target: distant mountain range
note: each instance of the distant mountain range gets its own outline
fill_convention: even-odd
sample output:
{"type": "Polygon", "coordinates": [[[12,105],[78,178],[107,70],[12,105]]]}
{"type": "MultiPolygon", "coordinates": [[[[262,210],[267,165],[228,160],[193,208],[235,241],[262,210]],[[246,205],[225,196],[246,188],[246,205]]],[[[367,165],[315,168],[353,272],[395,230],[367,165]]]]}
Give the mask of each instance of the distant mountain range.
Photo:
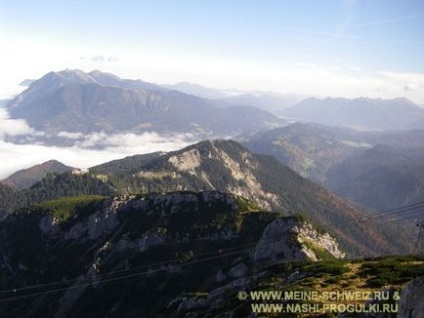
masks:
{"type": "MultiPolygon", "coordinates": [[[[327,177],[326,187],[343,197],[359,203],[364,206],[380,210],[390,209],[394,207],[402,206],[423,201],[424,195],[424,145],[414,147],[405,145],[405,146],[398,147],[388,144],[380,144],[357,155],[349,157],[343,160],[329,169],[327,177]]],[[[417,138],[424,138],[423,133],[419,137],[417,133],[417,138]]]]}
{"type": "Polygon", "coordinates": [[[303,176],[324,185],[328,169],[345,158],[349,156],[367,149],[371,146],[361,133],[343,128],[329,127],[316,124],[295,123],[281,128],[277,128],[243,136],[238,139],[253,152],[272,155],[279,160],[303,176]]]}
{"type": "Polygon", "coordinates": [[[181,82],[171,85],[163,85],[161,86],[170,90],[174,90],[182,92],[188,94],[208,99],[217,99],[226,97],[228,94],[222,91],[216,89],[210,88],[196,84],[191,83],[187,82],[181,82]]]}
{"type": "Polygon", "coordinates": [[[251,93],[252,94],[237,94],[220,98],[214,99],[213,102],[216,106],[223,107],[234,105],[247,105],[256,107],[270,112],[277,115],[281,115],[284,114],[284,109],[294,105],[309,97],[304,95],[288,94],[266,93],[259,93],[255,94],[251,93]]]}
{"type": "MultiPolygon", "coordinates": [[[[59,72],[51,72],[40,79],[28,83],[30,87],[6,105],[12,117],[25,119],[32,127],[44,133],[36,137],[55,144],[71,145],[77,141],[64,132],[73,132],[78,137],[97,132],[116,133],[127,132],[140,133],[148,131],[163,133],[185,133],[196,136],[196,140],[217,136],[234,136],[252,151],[275,156],[279,160],[302,175],[357,203],[380,210],[418,200],[422,183],[419,171],[422,156],[416,141],[423,137],[421,131],[411,131],[412,127],[419,127],[424,119],[422,109],[405,99],[388,100],[360,98],[351,100],[341,98],[307,99],[290,107],[282,106],[285,95],[246,95],[219,97],[219,91],[188,83],[165,87],[138,80],[124,80],[112,74],[95,71],[87,73],[77,70],[67,70],[59,72]],[[274,109],[286,107],[283,114],[304,121],[314,121],[322,124],[296,123],[292,124],[254,106],[248,104],[274,109]],[[393,160],[384,157],[388,153],[376,151],[374,156],[375,160],[367,166],[370,159],[365,153],[380,145],[389,145],[393,160]],[[408,180],[414,184],[403,187],[389,186],[389,180],[395,180],[399,184],[410,184],[390,175],[396,171],[402,180],[408,180]],[[215,99],[211,100],[180,92],[174,89],[190,91],[199,95],[215,94],[215,99]],[[386,171],[380,178],[373,177],[369,167],[386,171]],[[395,128],[406,128],[411,132],[383,132],[395,128]],[[355,131],[340,126],[347,126],[366,131],[355,131]],[[411,165],[406,169],[400,167],[401,162],[411,165]],[[403,157],[405,151],[415,158],[403,157]],[[396,195],[386,195],[396,190],[396,195]]],[[[27,188],[35,179],[30,179],[15,187],[20,189],[27,188]]],[[[13,181],[5,180],[8,185],[13,181]]]]}
{"type": "Polygon", "coordinates": [[[269,93],[229,95],[221,91],[185,82],[162,86],[138,80],[122,79],[113,74],[94,71],[87,73],[77,70],[65,70],[58,72],[51,72],[36,81],[28,81],[29,87],[5,106],[13,119],[25,119],[31,127],[45,133],[45,143],[48,135],[51,143],[66,144],[64,132],[87,134],[103,131],[107,133],[130,132],[136,133],[153,132],[170,134],[177,133],[189,133],[204,139],[243,134],[285,125],[289,122],[274,115],[283,116],[295,121],[314,122],[326,125],[372,130],[393,129],[407,129],[419,127],[424,119],[424,110],[408,100],[401,98],[390,100],[359,98],[355,99],[335,98],[320,99],[290,94],[273,94],[269,93]]]}
{"type": "Polygon", "coordinates": [[[122,132],[133,132],[137,133],[151,131],[162,133],[188,133],[206,136],[225,136],[268,127],[275,125],[281,125],[285,122],[270,113],[253,107],[239,107],[218,108],[212,105],[208,100],[138,80],[124,80],[114,75],[97,71],[87,73],[77,70],[68,70],[59,72],[52,72],[31,84],[28,89],[6,105],[12,118],[24,119],[33,127],[48,134],[56,134],[60,132],[89,133],[103,131],[107,133],[122,132]],[[234,113],[240,113],[244,115],[239,118],[234,117],[234,113]]]}
{"type": "Polygon", "coordinates": [[[324,99],[310,98],[282,111],[285,116],[299,120],[334,126],[342,126],[363,129],[409,129],[411,124],[419,118],[424,118],[424,110],[405,98],[399,98],[390,100],[362,98],[351,99],[341,98],[326,98],[324,99]]]}
{"type": "Polygon", "coordinates": [[[303,124],[297,123],[281,128],[273,129],[246,136],[240,138],[243,144],[253,152],[271,155],[290,167],[303,176],[319,183],[339,195],[369,208],[375,209],[380,211],[422,201],[422,190],[424,186],[423,166],[424,158],[424,130],[369,132],[360,132],[346,128],[330,127],[314,124],[303,124]]]}

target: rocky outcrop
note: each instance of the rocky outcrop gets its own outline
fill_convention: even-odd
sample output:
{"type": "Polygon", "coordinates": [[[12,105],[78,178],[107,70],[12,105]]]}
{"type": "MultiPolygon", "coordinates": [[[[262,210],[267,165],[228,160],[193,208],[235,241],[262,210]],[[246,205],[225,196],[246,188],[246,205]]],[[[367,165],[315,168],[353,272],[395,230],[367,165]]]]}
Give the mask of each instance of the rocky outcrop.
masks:
{"type": "Polygon", "coordinates": [[[286,218],[282,219],[278,219],[269,224],[264,231],[262,236],[255,248],[253,258],[254,262],[260,266],[267,266],[282,262],[309,260],[317,261],[321,259],[318,252],[321,250],[337,258],[342,258],[346,255],[340,250],[336,241],[327,233],[320,234],[311,224],[299,221],[295,218],[286,218]]]}
{"type": "Polygon", "coordinates": [[[51,237],[55,237],[59,235],[60,235],[60,228],[58,225],[59,222],[57,218],[56,218],[51,214],[49,214],[44,217],[40,220],[39,227],[40,229],[46,236],[51,237]]]}
{"type": "Polygon", "coordinates": [[[94,240],[104,235],[109,233],[118,226],[118,222],[116,214],[116,207],[114,207],[114,204],[119,204],[119,201],[114,201],[110,207],[105,211],[98,211],[87,219],[74,225],[64,236],[65,240],[70,240],[87,239],[94,240]]]}
{"type": "Polygon", "coordinates": [[[418,277],[406,285],[403,289],[401,293],[399,304],[398,318],[424,318],[424,277],[418,277]]]}

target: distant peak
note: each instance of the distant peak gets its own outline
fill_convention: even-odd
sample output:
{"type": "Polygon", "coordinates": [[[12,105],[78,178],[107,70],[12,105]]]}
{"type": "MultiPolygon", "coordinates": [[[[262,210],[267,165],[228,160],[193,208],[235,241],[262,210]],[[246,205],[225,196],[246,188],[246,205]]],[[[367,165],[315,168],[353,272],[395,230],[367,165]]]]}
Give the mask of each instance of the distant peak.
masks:
{"type": "Polygon", "coordinates": [[[94,76],[98,75],[102,75],[105,74],[105,73],[97,69],[95,70],[94,70],[88,73],[90,75],[94,75],[94,76]]]}
{"type": "Polygon", "coordinates": [[[95,78],[98,77],[109,77],[117,80],[121,80],[121,78],[114,74],[106,72],[102,72],[102,71],[95,69],[87,74],[95,78]]]}
{"type": "Polygon", "coordinates": [[[66,69],[58,72],[61,73],[72,73],[81,74],[85,74],[82,70],[78,69],[66,69]]]}
{"type": "Polygon", "coordinates": [[[20,86],[29,87],[32,83],[36,81],[37,80],[31,79],[26,79],[24,80],[20,83],[19,84],[20,86]]]}
{"type": "Polygon", "coordinates": [[[56,159],[52,159],[45,162],[41,164],[43,165],[52,164],[56,164],[65,165],[59,161],[55,160],[56,159]]]}

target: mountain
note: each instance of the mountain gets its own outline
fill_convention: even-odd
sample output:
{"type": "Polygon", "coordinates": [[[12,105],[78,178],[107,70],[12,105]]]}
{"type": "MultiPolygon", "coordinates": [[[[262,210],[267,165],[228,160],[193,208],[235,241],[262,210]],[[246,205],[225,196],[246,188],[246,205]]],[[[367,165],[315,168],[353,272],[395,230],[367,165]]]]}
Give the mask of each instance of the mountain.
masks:
{"type": "Polygon", "coordinates": [[[21,98],[29,98],[38,93],[40,94],[47,91],[52,91],[70,84],[97,84],[103,86],[115,87],[125,89],[143,89],[164,91],[165,89],[161,86],[149,83],[139,80],[134,80],[122,79],[115,75],[114,74],[102,72],[97,70],[87,73],[80,70],[72,70],[68,69],[57,72],[49,72],[41,78],[37,80],[27,80],[23,82],[25,86],[29,86],[29,89],[25,91],[21,98]]]}
{"type": "Polygon", "coordinates": [[[271,155],[303,176],[317,182],[342,197],[353,201],[365,207],[381,211],[410,204],[421,202],[424,179],[422,174],[424,158],[424,130],[391,131],[375,132],[360,132],[346,128],[328,127],[316,124],[297,124],[242,136],[238,139],[249,149],[254,152],[271,155]]]}
{"type": "Polygon", "coordinates": [[[274,114],[279,115],[283,114],[283,110],[298,103],[303,100],[307,98],[306,96],[293,94],[260,93],[256,94],[241,94],[223,97],[223,98],[216,99],[212,102],[217,106],[222,107],[233,105],[244,105],[253,106],[270,112],[274,114]]]}
{"type": "Polygon", "coordinates": [[[37,182],[42,180],[49,173],[56,173],[60,174],[69,171],[73,170],[74,168],[65,165],[55,160],[51,160],[44,163],[27,169],[21,170],[13,174],[7,178],[0,181],[3,184],[19,190],[23,189],[28,188],[37,182]]]}
{"type": "Polygon", "coordinates": [[[267,130],[252,134],[247,134],[238,138],[248,149],[256,153],[271,155],[303,176],[324,185],[327,178],[327,173],[330,168],[344,159],[372,147],[369,143],[368,135],[344,128],[328,127],[316,124],[295,123],[284,127],[267,130]]]}
{"type": "Polygon", "coordinates": [[[57,136],[60,132],[89,133],[102,131],[107,133],[124,132],[133,132],[137,133],[149,131],[164,133],[183,133],[225,136],[281,124],[284,122],[271,114],[258,109],[246,109],[247,114],[242,120],[233,118],[234,109],[219,109],[210,104],[207,100],[175,91],[170,91],[145,82],[128,80],[123,80],[113,75],[97,71],[86,73],[76,70],[69,70],[56,73],[52,72],[31,84],[28,89],[7,104],[11,117],[24,119],[33,127],[50,135],[57,136]]]}
{"type": "MultiPolygon", "coordinates": [[[[409,256],[347,261],[336,240],[323,230],[318,230],[300,216],[286,216],[276,213],[259,211],[256,205],[242,197],[216,191],[190,192],[181,191],[169,193],[114,197],[80,196],[48,201],[10,216],[0,224],[0,253],[1,283],[0,309],[4,317],[149,317],[244,317],[253,314],[252,304],[255,292],[270,290],[288,292],[313,291],[320,294],[336,291],[367,292],[391,285],[391,295],[384,303],[392,302],[406,283],[424,272],[424,260],[422,256],[409,256]]],[[[363,305],[371,300],[368,292],[357,302],[363,305]]],[[[284,304],[301,304],[305,300],[293,299],[284,304]]],[[[303,312],[303,317],[317,317],[315,312],[303,312]]]]}
{"type": "Polygon", "coordinates": [[[151,153],[129,156],[123,159],[119,159],[108,162],[91,168],[90,170],[97,175],[106,174],[124,174],[132,171],[135,167],[142,166],[148,163],[152,160],[166,154],[166,152],[155,152],[151,153]]]}
{"type": "Polygon", "coordinates": [[[180,91],[180,92],[208,99],[216,99],[225,97],[227,94],[219,90],[210,88],[195,84],[187,82],[181,82],[171,85],[161,85],[167,89],[180,91]]]}
{"type": "Polygon", "coordinates": [[[10,214],[25,207],[45,201],[64,197],[82,195],[111,195],[115,194],[114,190],[108,185],[95,176],[78,170],[72,170],[61,174],[55,173],[48,173],[42,180],[37,182],[30,187],[19,191],[0,183],[0,222],[10,214]]]}
{"type": "MultiPolygon", "coordinates": [[[[399,252],[408,250],[412,247],[402,242],[392,231],[393,224],[378,224],[380,220],[371,219],[367,222],[356,222],[372,216],[368,212],[336,196],[316,184],[305,179],[272,157],[253,154],[239,144],[233,141],[218,140],[216,141],[206,141],[190,146],[179,151],[167,153],[156,157],[149,161],[130,157],[109,164],[107,170],[104,165],[90,168],[90,172],[110,185],[118,193],[149,193],[154,192],[214,190],[232,193],[247,198],[265,210],[279,211],[290,214],[302,213],[316,225],[329,229],[350,255],[373,255],[381,253],[399,252]],[[341,228],[339,224],[348,224],[341,228]]],[[[411,234],[411,232],[402,232],[401,236],[411,234]]]]}
{"type": "Polygon", "coordinates": [[[24,80],[20,83],[18,84],[21,86],[28,87],[36,80],[30,79],[26,79],[24,80]]]}
{"type": "Polygon", "coordinates": [[[330,189],[339,195],[365,206],[379,210],[384,210],[399,206],[402,206],[423,201],[424,191],[424,145],[417,147],[405,145],[396,147],[389,144],[379,144],[374,147],[358,155],[347,158],[329,169],[326,185],[330,189]]]}
{"type": "Polygon", "coordinates": [[[424,115],[424,110],[405,98],[398,98],[390,100],[362,98],[351,99],[339,98],[328,98],[322,99],[310,98],[282,111],[283,115],[300,120],[335,126],[345,126],[354,128],[371,129],[390,129],[403,128],[415,119],[424,115]]]}
{"type": "Polygon", "coordinates": [[[219,140],[215,141],[205,141],[174,152],[128,157],[91,168],[88,172],[68,172],[61,174],[49,174],[42,180],[29,188],[18,192],[22,199],[4,203],[7,211],[37,203],[62,197],[80,195],[102,195],[152,193],[161,193],[173,191],[220,191],[230,193],[244,197],[256,204],[262,210],[277,211],[292,215],[298,213],[302,213],[315,224],[323,228],[328,228],[349,255],[371,255],[393,253],[404,253],[411,250],[414,233],[410,231],[398,231],[401,226],[406,229],[411,227],[410,221],[405,223],[395,218],[387,219],[375,217],[370,212],[343,200],[332,193],[302,177],[272,157],[253,154],[239,144],[233,141],[219,140]]]}
{"type": "Polygon", "coordinates": [[[405,125],[404,129],[424,129],[424,116],[422,116],[417,119],[415,119],[412,121],[406,124],[405,125]]]}

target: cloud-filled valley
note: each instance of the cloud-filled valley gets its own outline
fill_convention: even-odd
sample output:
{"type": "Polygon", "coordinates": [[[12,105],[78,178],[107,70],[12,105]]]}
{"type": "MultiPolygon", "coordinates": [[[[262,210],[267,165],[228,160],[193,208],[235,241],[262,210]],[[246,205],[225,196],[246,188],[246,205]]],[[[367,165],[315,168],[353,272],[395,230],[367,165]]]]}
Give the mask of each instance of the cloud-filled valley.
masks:
{"type": "Polygon", "coordinates": [[[0,107],[0,161],[2,165],[0,169],[0,180],[19,170],[27,168],[44,162],[53,159],[60,161],[70,166],[81,168],[86,168],[112,160],[131,155],[160,151],[170,151],[179,149],[195,141],[193,136],[186,134],[174,134],[164,135],[153,132],[146,132],[141,134],[125,133],[107,134],[103,132],[98,132],[85,135],[81,133],[59,132],[57,136],[68,141],[70,146],[58,146],[48,145],[43,142],[47,135],[30,127],[23,119],[11,119],[6,109],[0,107]]]}

